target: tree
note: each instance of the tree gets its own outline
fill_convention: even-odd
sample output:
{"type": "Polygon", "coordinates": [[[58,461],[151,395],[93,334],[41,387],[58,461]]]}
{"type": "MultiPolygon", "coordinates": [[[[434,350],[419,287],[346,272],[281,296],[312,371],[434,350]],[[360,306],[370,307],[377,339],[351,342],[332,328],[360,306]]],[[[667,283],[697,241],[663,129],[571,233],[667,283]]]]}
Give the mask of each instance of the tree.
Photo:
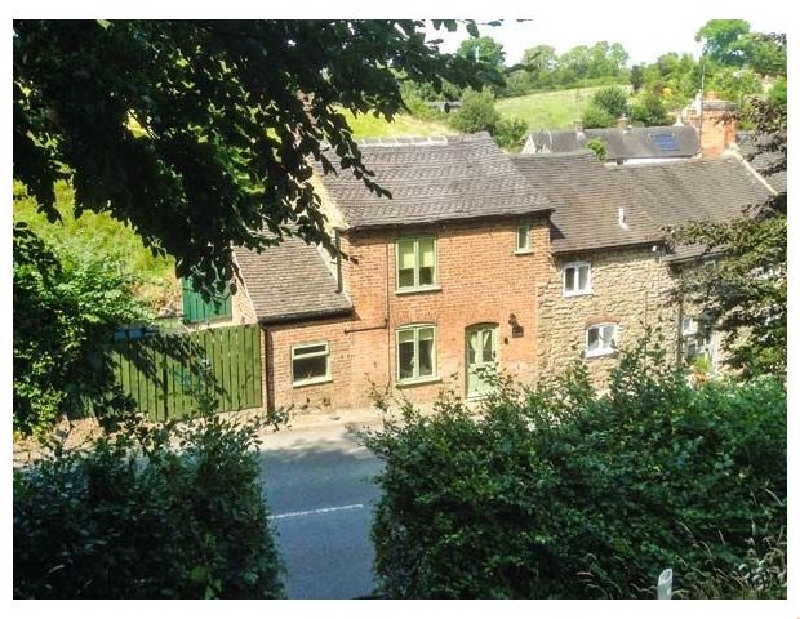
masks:
{"type": "Polygon", "coordinates": [[[737,69],[730,67],[724,67],[717,71],[708,81],[708,88],[718,93],[719,97],[724,100],[735,102],[741,106],[744,101],[745,97],[756,94],[761,94],[762,90],[761,82],[756,74],[751,69],[737,69]]]}
{"type": "Polygon", "coordinates": [[[739,41],[738,46],[744,56],[747,66],[760,75],[786,76],[787,68],[787,53],[785,47],[775,43],[774,37],[761,33],[751,33],[746,35],[739,41]]]}
{"type": "Polygon", "coordinates": [[[528,126],[525,120],[518,118],[509,118],[501,117],[496,122],[494,128],[494,136],[495,141],[500,147],[515,150],[519,150],[523,144],[525,136],[528,126]]]}
{"type": "Polygon", "coordinates": [[[617,120],[604,108],[591,103],[585,108],[582,118],[583,127],[587,129],[600,128],[606,128],[613,127],[617,120]]]}
{"type": "Polygon", "coordinates": [[[504,85],[505,54],[502,45],[496,42],[490,36],[482,36],[478,37],[471,37],[461,42],[457,51],[457,55],[464,59],[474,63],[476,77],[482,85],[491,86],[500,86],[504,85]]]}
{"type": "MultiPolygon", "coordinates": [[[[77,211],[108,209],[117,219],[130,223],[150,246],[174,255],[179,276],[188,274],[197,266],[209,285],[217,272],[226,280],[232,277],[231,244],[261,250],[290,233],[332,249],[312,185],[310,160],[316,159],[330,172],[334,161],[383,196],[365,167],[341,109],[390,118],[404,107],[395,73],[441,90],[443,77],[458,85],[478,84],[473,61],[438,51],[438,44],[418,32],[424,23],[410,20],[287,20],[195,21],[15,20],[13,43],[13,173],[37,199],[41,208],[55,220],[53,183],[67,177],[75,186],[77,211]]],[[[455,20],[434,20],[434,26],[456,30],[455,20]]],[[[466,25],[473,36],[479,35],[475,21],[466,25]]]]}
{"type": "MultiPolygon", "coordinates": [[[[687,284],[686,294],[703,304],[705,313],[716,327],[725,334],[723,345],[731,354],[731,366],[743,369],[745,376],[765,373],[785,375],[787,358],[787,193],[783,192],[770,198],[765,204],[755,205],[732,223],[700,222],[674,234],[677,240],[705,245],[709,251],[724,250],[724,259],[717,261],[717,266],[687,284]]],[[[760,171],[767,176],[786,169],[787,139],[787,109],[784,103],[754,97],[740,115],[755,126],[754,143],[758,149],[749,158],[759,155],[771,162],[761,167],[760,171]]],[[[774,38],[776,44],[786,46],[786,35],[779,35],[774,38]]]]}
{"type": "Polygon", "coordinates": [[[461,42],[457,51],[458,55],[464,58],[473,59],[477,62],[483,62],[498,68],[505,64],[505,54],[503,50],[503,46],[495,41],[489,36],[481,36],[479,37],[470,37],[461,42]]]}
{"type": "Polygon", "coordinates": [[[653,92],[640,93],[631,106],[631,121],[640,122],[647,126],[657,126],[669,124],[669,119],[666,108],[661,98],[653,92]]]}
{"type": "Polygon", "coordinates": [[[596,91],[590,102],[594,105],[605,110],[615,119],[619,118],[628,112],[628,95],[624,88],[617,87],[609,87],[596,91]]]}
{"type": "Polygon", "coordinates": [[[739,19],[711,19],[696,32],[695,41],[704,43],[706,54],[713,60],[725,66],[742,66],[744,58],[740,45],[741,39],[750,32],[750,25],[747,21],[739,19]]]}
{"type": "Polygon", "coordinates": [[[638,93],[644,83],[644,72],[643,67],[640,63],[639,65],[635,65],[631,68],[630,77],[630,83],[633,89],[633,93],[638,93]]]}
{"type": "Polygon", "coordinates": [[[79,248],[66,245],[55,248],[43,242],[23,224],[16,224],[13,237],[13,345],[14,349],[13,408],[14,430],[26,435],[48,429],[57,421],[61,413],[75,414],[83,412],[85,401],[91,402],[98,417],[102,418],[126,407],[121,393],[114,389],[115,379],[108,348],[117,325],[138,322],[152,317],[145,303],[134,296],[133,289],[137,282],[135,275],[125,272],[115,256],[100,252],[95,248],[79,248]]]}
{"type": "Polygon", "coordinates": [[[495,131],[495,126],[501,117],[494,107],[494,97],[490,89],[485,88],[481,91],[475,91],[468,88],[463,95],[460,110],[451,117],[450,124],[456,130],[465,133],[473,133],[486,131],[493,135],[495,131]]]}

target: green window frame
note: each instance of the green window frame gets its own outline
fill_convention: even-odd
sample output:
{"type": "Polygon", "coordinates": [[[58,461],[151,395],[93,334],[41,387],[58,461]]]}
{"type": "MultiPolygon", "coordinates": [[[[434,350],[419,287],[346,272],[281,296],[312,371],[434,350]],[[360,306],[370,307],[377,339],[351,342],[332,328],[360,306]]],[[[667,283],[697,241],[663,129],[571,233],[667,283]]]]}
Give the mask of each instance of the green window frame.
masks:
{"type": "Polygon", "coordinates": [[[420,237],[410,237],[398,239],[395,246],[396,250],[396,287],[397,291],[422,290],[436,287],[437,272],[436,238],[431,236],[422,236],[420,237]]]}
{"type": "Polygon", "coordinates": [[[332,380],[330,353],[330,344],[326,341],[319,341],[293,345],[291,349],[291,371],[293,387],[301,386],[325,382],[332,380]]]}
{"type": "Polygon", "coordinates": [[[516,253],[529,253],[531,249],[530,235],[531,227],[530,225],[522,225],[517,227],[516,236],[516,253]]]}
{"type": "Polygon", "coordinates": [[[436,379],[436,330],[435,325],[429,324],[409,325],[396,330],[396,373],[398,383],[405,383],[431,380],[436,379]]]}

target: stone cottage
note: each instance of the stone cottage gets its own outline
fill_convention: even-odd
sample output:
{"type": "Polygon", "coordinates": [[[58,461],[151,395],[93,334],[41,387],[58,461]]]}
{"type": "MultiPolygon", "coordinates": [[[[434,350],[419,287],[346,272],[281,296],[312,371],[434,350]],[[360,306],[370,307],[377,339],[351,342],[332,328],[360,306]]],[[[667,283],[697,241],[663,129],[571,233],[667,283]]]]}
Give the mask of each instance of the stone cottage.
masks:
{"type": "Polygon", "coordinates": [[[548,283],[538,290],[539,319],[538,364],[541,376],[560,375],[577,356],[584,357],[595,385],[605,384],[618,347],[633,345],[649,327],[659,328],[665,339],[668,358],[674,363],[705,355],[714,370],[721,367],[717,335],[704,329],[696,308],[690,307],[675,295],[682,277],[690,277],[710,259],[699,246],[667,247],[665,229],[695,221],[726,221],[742,216],[745,206],[763,203],[773,191],[745,162],[733,157],[713,160],[692,160],[655,165],[606,167],[587,152],[546,154],[524,154],[514,157],[514,163],[534,189],[550,198],[555,209],[551,217],[551,250],[548,283]]]}

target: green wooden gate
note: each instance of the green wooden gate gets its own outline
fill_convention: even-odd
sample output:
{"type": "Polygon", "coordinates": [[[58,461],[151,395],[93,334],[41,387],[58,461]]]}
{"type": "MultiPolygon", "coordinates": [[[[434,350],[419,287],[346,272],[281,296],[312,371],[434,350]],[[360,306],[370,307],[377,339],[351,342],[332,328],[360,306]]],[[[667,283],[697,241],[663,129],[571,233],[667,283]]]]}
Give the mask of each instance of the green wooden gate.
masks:
{"type": "Polygon", "coordinates": [[[262,371],[260,330],[257,324],[207,329],[179,335],[163,335],[149,339],[120,341],[116,344],[114,356],[117,380],[127,394],[134,398],[140,411],[152,422],[200,416],[198,397],[203,392],[213,391],[218,399],[218,411],[231,411],[262,407],[262,371]]]}

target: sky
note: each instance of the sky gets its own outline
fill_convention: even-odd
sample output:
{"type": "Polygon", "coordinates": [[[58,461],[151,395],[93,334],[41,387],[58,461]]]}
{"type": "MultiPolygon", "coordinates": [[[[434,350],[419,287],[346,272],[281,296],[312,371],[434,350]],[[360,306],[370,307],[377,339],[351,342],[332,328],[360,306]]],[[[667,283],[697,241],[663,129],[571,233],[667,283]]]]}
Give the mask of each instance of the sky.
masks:
{"type": "MultiPolygon", "coordinates": [[[[784,4],[766,2],[682,2],[673,4],[674,8],[667,2],[652,3],[642,0],[637,5],[623,2],[597,2],[590,4],[570,2],[556,2],[529,4],[525,12],[517,10],[499,27],[481,27],[481,34],[490,36],[503,46],[506,56],[506,64],[514,64],[520,60],[525,50],[540,44],[551,45],[561,54],[580,44],[590,46],[600,40],[621,43],[629,55],[629,65],[654,62],[660,55],[670,52],[690,53],[698,58],[702,46],[694,41],[694,35],[708,20],[718,18],[739,18],[749,22],[753,31],[766,32],[786,32],[789,19],[788,3],[784,4]],[[658,6],[658,11],[644,12],[641,7],[658,6]],[[531,21],[516,23],[516,18],[529,17],[531,21]]],[[[431,38],[441,38],[446,41],[441,47],[442,52],[454,52],[461,41],[469,36],[462,27],[456,34],[432,30],[431,38]]]]}

